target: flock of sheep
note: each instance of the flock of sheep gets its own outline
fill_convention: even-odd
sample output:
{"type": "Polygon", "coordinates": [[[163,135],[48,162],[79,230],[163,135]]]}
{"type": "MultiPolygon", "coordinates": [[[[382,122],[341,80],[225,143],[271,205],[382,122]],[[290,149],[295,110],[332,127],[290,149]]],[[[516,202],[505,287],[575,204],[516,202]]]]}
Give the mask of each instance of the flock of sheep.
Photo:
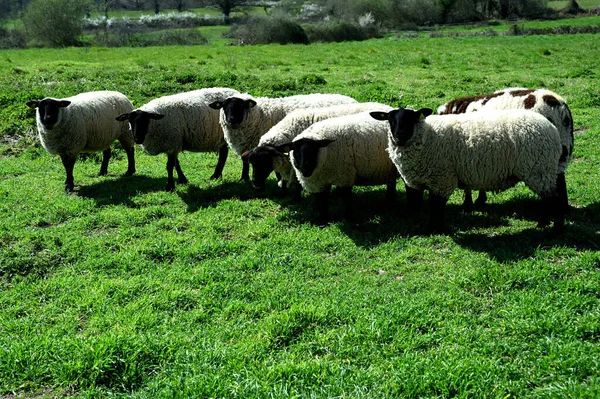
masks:
{"type": "Polygon", "coordinates": [[[428,233],[444,232],[443,218],[446,202],[456,187],[465,190],[464,209],[473,207],[470,190],[481,190],[475,206],[482,206],[486,200],[485,191],[503,191],[522,181],[543,199],[538,227],[546,227],[553,218],[555,233],[562,233],[568,204],[565,171],[573,151],[573,119],[567,104],[558,94],[543,89],[533,90],[518,88],[500,90],[488,95],[459,98],[439,107],[435,116],[432,109],[393,108],[381,103],[360,103],[350,97],[337,94],[314,94],[275,98],[256,98],[229,88],[208,88],[157,98],[136,109],[124,94],[112,91],[87,92],[63,99],[47,98],[26,103],[35,110],[39,137],[46,151],[60,156],[66,171],[65,191],[74,190],[73,168],[79,152],[103,152],[100,175],[106,175],[112,142],[119,140],[128,156],[127,176],[135,173],[134,142],[150,155],[167,154],[168,192],[175,188],[173,169],[177,172],[178,184],[188,183],[177,158],[181,151],[219,152],[219,159],[211,179],[220,178],[230,147],[243,161],[242,179],[249,180],[249,164],[253,166],[252,181],[255,188],[264,190],[266,178],[274,171],[285,194],[289,186],[295,186],[295,197],[300,198],[302,188],[318,195],[316,205],[319,221],[324,224],[328,219],[328,197],[331,186],[339,188],[347,217],[352,217],[351,193],[354,185],[387,185],[387,197],[394,198],[398,176],[404,181],[408,206],[419,208],[425,190],[429,191],[430,217],[428,233]]]}

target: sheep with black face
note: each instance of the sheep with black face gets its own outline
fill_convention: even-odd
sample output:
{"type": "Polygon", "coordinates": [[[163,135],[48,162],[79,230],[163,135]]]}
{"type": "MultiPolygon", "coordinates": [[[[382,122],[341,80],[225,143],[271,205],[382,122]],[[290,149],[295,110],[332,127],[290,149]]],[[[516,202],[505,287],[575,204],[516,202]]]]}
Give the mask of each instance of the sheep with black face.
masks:
{"type": "Polygon", "coordinates": [[[221,129],[218,115],[207,105],[216,101],[222,101],[233,95],[239,94],[236,90],[227,88],[206,88],[157,98],[134,110],[118,116],[117,121],[129,121],[133,131],[135,142],[141,145],[145,152],[151,155],[155,155],[163,153],[167,154],[167,168],[168,178],[166,190],[173,191],[175,187],[173,175],[173,168],[178,172],[178,183],[185,185],[188,181],[179,164],[178,155],[181,151],[204,152],[213,152],[218,151],[219,157],[215,170],[210,179],[220,178],[228,155],[228,148],[221,129]]]}
{"type": "Polygon", "coordinates": [[[384,104],[372,102],[364,103],[347,104],[318,108],[300,109],[290,113],[261,137],[258,146],[254,149],[243,154],[241,158],[247,158],[253,169],[252,180],[254,187],[260,190],[264,189],[267,177],[274,171],[281,178],[279,182],[283,192],[287,193],[287,186],[291,184],[299,187],[295,192],[296,199],[300,198],[301,188],[287,154],[290,148],[284,144],[291,142],[297,136],[314,123],[327,119],[340,116],[356,114],[362,112],[392,108],[384,104]]]}
{"type": "Polygon", "coordinates": [[[103,152],[99,175],[106,175],[108,171],[108,165],[111,154],[110,147],[115,140],[119,140],[127,154],[128,166],[125,176],[135,174],[135,168],[133,139],[131,130],[127,124],[116,121],[115,117],[124,112],[129,112],[134,108],[126,96],[116,91],[98,91],[83,93],[70,97],[60,99],[48,97],[40,100],[26,102],[31,109],[36,109],[36,121],[40,140],[44,148],[51,154],[60,156],[66,172],[65,191],[70,192],[74,191],[73,168],[80,152],[103,152]]]}
{"type": "Polygon", "coordinates": [[[386,151],[388,125],[372,119],[368,112],[327,119],[313,124],[292,141],[289,155],[296,174],[303,188],[309,192],[318,194],[316,205],[319,223],[326,223],[328,219],[328,199],[330,188],[335,185],[341,193],[345,206],[346,217],[351,219],[353,215],[351,198],[353,185],[363,186],[386,185],[388,200],[394,199],[396,184],[397,172],[386,151]]]}
{"type": "Polygon", "coordinates": [[[545,227],[553,215],[555,232],[561,233],[564,227],[564,194],[556,188],[559,177],[559,164],[562,152],[560,136],[555,126],[546,118],[538,113],[525,110],[497,111],[485,111],[456,115],[431,115],[432,110],[424,108],[417,111],[410,109],[401,108],[388,112],[372,112],[371,116],[376,120],[389,122],[389,155],[407,186],[414,190],[429,189],[430,217],[428,232],[433,233],[444,232],[443,219],[446,202],[456,187],[496,191],[506,190],[521,180],[534,192],[542,197],[542,213],[538,226],[545,227]]]}
{"type": "MultiPolygon", "coordinates": [[[[349,104],[358,102],[350,97],[338,94],[317,94],[299,95],[280,98],[272,98],[264,97],[256,98],[248,94],[230,96],[224,101],[218,101],[210,104],[211,108],[220,111],[220,121],[226,141],[233,151],[240,156],[246,152],[252,150],[259,144],[260,138],[287,115],[296,110],[301,109],[325,107],[340,104],[349,104]]],[[[243,163],[242,180],[249,180],[249,165],[247,159],[242,159],[243,163]]]]}

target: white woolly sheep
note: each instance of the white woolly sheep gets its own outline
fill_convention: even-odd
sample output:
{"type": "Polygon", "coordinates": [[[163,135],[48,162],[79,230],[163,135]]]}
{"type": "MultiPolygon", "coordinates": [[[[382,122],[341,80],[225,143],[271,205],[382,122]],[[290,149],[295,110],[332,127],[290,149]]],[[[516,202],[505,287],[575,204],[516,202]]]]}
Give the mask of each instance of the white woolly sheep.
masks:
{"type": "Polygon", "coordinates": [[[542,115],[528,110],[486,111],[456,115],[428,116],[434,111],[430,109],[412,110],[401,108],[388,112],[372,112],[370,116],[381,121],[388,120],[390,125],[388,150],[391,158],[408,187],[416,191],[429,190],[430,213],[429,232],[442,232],[445,203],[456,187],[497,191],[507,190],[521,180],[543,199],[542,213],[538,226],[545,227],[553,213],[555,231],[559,233],[563,231],[565,210],[561,202],[563,193],[557,191],[558,167],[562,151],[560,136],[555,126],[542,115]]]}
{"type": "Polygon", "coordinates": [[[370,102],[366,103],[344,104],[321,108],[300,109],[290,113],[261,137],[258,146],[254,149],[243,154],[241,158],[247,158],[253,168],[252,183],[258,189],[264,189],[266,180],[270,173],[274,171],[281,177],[280,184],[285,194],[288,184],[295,184],[298,188],[295,192],[296,199],[300,198],[301,188],[287,154],[290,149],[286,144],[290,142],[312,124],[327,119],[335,117],[382,109],[389,106],[379,103],[370,102]]]}
{"type": "Polygon", "coordinates": [[[295,138],[291,144],[290,157],[297,177],[305,190],[318,194],[316,205],[319,222],[324,224],[328,218],[328,197],[331,186],[336,186],[342,194],[347,219],[352,217],[351,193],[353,185],[366,186],[387,184],[387,199],[393,199],[395,192],[397,172],[386,151],[388,124],[373,120],[367,112],[323,120],[312,125],[295,138]]]}
{"type": "MultiPolygon", "coordinates": [[[[299,109],[323,107],[340,104],[356,103],[357,101],[350,97],[338,94],[315,94],[301,95],[279,98],[271,98],[265,97],[255,98],[248,94],[230,96],[224,101],[217,101],[209,105],[214,109],[220,110],[220,121],[226,141],[233,151],[240,156],[245,152],[253,149],[258,145],[260,137],[291,112],[299,109]]],[[[247,160],[243,160],[242,180],[249,180],[249,165],[247,160]]]]}
{"type": "Polygon", "coordinates": [[[83,93],[70,97],[60,99],[48,97],[38,101],[30,101],[26,103],[31,109],[36,109],[36,119],[39,138],[44,148],[51,154],[60,156],[66,172],[65,191],[72,192],[74,188],[73,168],[79,153],[84,152],[103,152],[102,161],[99,175],[106,175],[108,170],[108,164],[111,154],[110,147],[115,140],[119,140],[127,154],[128,162],[128,168],[125,175],[129,176],[135,173],[134,150],[132,132],[127,124],[116,122],[115,117],[124,112],[129,112],[134,108],[126,96],[116,91],[97,91],[83,93]]]}
{"type": "Polygon", "coordinates": [[[239,94],[236,90],[227,88],[207,88],[161,97],[153,100],[139,108],[127,113],[118,116],[117,120],[123,121],[128,120],[132,128],[135,142],[141,145],[145,152],[151,155],[163,153],[167,154],[167,167],[168,179],[166,190],[173,191],[175,187],[173,176],[173,168],[177,170],[179,184],[186,184],[188,181],[181,169],[178,159],[178,154],[183,151],[202,152],[219,152],[219,158],[213,174],[209,179],[216,179],[221,177],[223,168],[227,158],[228,151],[219,122],[219,116],[207,105],[216,101],[222,101],[231,96],[239,94]]]}
{"type": "MultiPolygon", "coordinates": [[[[572,155],[574,144],[572,115],[568,106],[563,98],[554,92],[545,89],[507,88],[495,92],[491,94],[458,98],[438,107],[437,114],[455,114],[485,110],[516,109],[527,109],[539,113],[549,119],[556,127],[561,138],[562,152],[559,164],[559,177],[557,190],[561,192],[562,198],[566,201],[564,206],[568,208],[568,199],[566,191],[565,171],[572,155]]],[[[463,208],[468,209],[473,206],[470,190],[466,190],[463,208]]],[[[485,191],[480,191],[479,196],[475,203],[475,207],[481,207],[486,201],[487,197],[485,191]]]]}

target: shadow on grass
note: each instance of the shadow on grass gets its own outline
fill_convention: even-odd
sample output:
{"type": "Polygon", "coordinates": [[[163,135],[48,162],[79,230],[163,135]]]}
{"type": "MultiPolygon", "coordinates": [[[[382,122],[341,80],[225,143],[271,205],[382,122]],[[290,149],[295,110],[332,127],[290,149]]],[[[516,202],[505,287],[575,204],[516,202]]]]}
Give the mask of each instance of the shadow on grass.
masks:
{"type": "Polygon", "coordinates": [[[130,198],[141,193],[156,192],[164,189],[166,185],[166,178],[159,178],[149,177],[142,175],[134,175],[111,180],[105,180],[101,182],[87,185],[82,185],[77,191],[78,196],[90,198],[94,199],[99,206],[112,205],[125,205],[129,207],[139,207],[130,198]]]}
{"type": "Polygon", "coordinates": [[[177,192],[181,199],[186,203],[188,212],[192,213],[204,208],[213,207],[219,202],[223,200],[235,199],[241,201],[246,201],[257,197],[256,193],[251,184],[251,183],[243,181],[220,181],[217,185],[206,187],[201,187],[197,185],[190,184],[185,192],[177,192]]]}

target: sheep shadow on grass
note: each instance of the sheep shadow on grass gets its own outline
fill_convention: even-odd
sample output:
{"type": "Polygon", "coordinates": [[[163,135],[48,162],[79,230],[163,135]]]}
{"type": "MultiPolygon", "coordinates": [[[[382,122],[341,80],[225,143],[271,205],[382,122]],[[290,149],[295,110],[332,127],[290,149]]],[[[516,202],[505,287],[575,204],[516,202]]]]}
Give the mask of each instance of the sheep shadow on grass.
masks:
{"type": "Polygon", "coordinates": [[[256,198],[255,191],[250,183],[245,181],[223,181],[219,180],[217,184],[204,187],[193,184],[189,184],[186,191],[176,192],[187,206],[187,212],[192,213],[205,208],[217,206],[220,201],[234,199],[241,201],[246,201],[256,198]]]}
{"type": "Polygon", "coordinates": [[[107,179],[97,183],[80,186],[77,191],[77,195],[81,197],[92,198],[98,206],[115,205],[123,205],[134,208],[139,206],[130,199],[141,193],[155,192],[164,189],[166,182],[166,178],[155,178],[136,174],[136,175],[114,179],[107,179]]]}

